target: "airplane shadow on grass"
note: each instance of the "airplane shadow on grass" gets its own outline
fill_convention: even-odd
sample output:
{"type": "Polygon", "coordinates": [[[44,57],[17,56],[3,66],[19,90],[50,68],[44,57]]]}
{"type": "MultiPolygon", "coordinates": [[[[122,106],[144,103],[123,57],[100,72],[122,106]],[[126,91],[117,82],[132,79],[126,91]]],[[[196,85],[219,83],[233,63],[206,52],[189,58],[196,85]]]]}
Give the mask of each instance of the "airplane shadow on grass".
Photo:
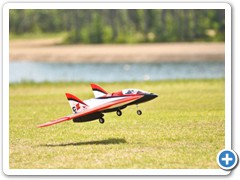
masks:
{"type": "Polygon", "coordinates": [[[127,141],[125,139],[121,138],[108,138],[110,139],[102,140],[94,141],[78,142],[69,143],[57,144],[49,144],[39,145],[41,146],[50,147],[54,147],[69,146],[74,146],[89,145],[103,145],[116,144],[127,143],[127,141]]]}

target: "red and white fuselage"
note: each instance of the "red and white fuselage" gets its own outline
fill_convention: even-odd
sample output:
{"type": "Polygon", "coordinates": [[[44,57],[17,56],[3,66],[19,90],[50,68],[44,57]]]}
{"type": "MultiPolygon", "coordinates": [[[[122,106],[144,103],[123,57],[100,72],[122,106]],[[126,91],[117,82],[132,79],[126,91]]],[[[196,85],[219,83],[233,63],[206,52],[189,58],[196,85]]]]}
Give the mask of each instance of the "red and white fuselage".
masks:
{"type": "MultiPolygon", "coordinates": [[[[104,123],[104,118],[103,120],[104,113],[116,111],[117,115],[120,116],[122,115],[121,109],[123,109],[130,105],[136,104],[137,105],[144,102],[151,100],[157,97],[157,95],[152,93],[147,92],[137,89],[126,89],[119,91],[111,93],[107,93],[104,89],[99,86],[95,84],[91,84],[91,85],[95,98],[90,99],[83,101],[78,98],[70,93],[66,93],[66,95],[73,113],[73,114],[42,124],[37,127],[42,127],[49,126],[55,124],[73,119],[73,122],[85,122],[99,119],[99,123],[104,123]]],[[[136,114],[141,115],[142,113],[139,109],[136,114]]]]}

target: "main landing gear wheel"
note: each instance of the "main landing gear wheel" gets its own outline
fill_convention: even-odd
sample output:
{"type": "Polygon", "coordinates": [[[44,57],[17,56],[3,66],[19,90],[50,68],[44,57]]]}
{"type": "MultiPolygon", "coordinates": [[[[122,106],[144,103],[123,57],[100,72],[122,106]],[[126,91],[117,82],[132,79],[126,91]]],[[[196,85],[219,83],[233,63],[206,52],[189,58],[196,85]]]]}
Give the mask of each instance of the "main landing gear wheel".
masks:
{"type": "Polygon", "coordinates": [[[105,121],[104,118],[99,118],[99,121],[102,125],[105,121]]]}
{"type": "Polygon", "coordinates": [[[142,111],[141,110],[137,110],[137,114],[140,115],[142,114],[142,111]]]}
{"type": "Polygon", "coordinates": [[[116,113],[118,116],[121,116],[122,114],[121,110],[117,110],[116,113]]]}

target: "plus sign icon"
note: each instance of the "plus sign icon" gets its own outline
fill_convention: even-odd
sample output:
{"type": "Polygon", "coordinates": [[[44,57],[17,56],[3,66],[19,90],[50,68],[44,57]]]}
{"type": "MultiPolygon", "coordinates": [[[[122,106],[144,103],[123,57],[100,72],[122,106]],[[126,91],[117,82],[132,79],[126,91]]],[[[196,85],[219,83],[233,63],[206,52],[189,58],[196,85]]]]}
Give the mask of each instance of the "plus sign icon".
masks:
{"type": "Polygon", "coordinates": [[[236,153],[232,150],[228,150],[224,149],[225,150],[220,151],[217,156],[217,162],[220,167],[224,170],[230,170],[234,168],[237,164],[238,160],[238,157],[236,153]]]}

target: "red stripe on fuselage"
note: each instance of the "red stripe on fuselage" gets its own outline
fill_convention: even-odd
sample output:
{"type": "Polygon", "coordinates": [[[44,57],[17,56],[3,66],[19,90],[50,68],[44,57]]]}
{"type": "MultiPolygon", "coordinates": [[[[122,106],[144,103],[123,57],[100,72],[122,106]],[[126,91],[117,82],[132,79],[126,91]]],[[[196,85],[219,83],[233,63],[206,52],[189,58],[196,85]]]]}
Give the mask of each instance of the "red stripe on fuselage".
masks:
{"type": "Polygon", "coordinates": [[[93,107],[95,108],[90,108],[85,111],[83,111],[79,113],[71,115],[68,117],[75,118],[86,115],[96,112],[101,112],[107,109],[111,109],[111,107],[117,105],[117,104],[121,104],[125,102],[133,101],[141,98],[142,96],[143,95],[138,95],[136,96],[128,96],[128,97],[123,99],[117,100],[103,104],[99,106],[93,107]]]}

